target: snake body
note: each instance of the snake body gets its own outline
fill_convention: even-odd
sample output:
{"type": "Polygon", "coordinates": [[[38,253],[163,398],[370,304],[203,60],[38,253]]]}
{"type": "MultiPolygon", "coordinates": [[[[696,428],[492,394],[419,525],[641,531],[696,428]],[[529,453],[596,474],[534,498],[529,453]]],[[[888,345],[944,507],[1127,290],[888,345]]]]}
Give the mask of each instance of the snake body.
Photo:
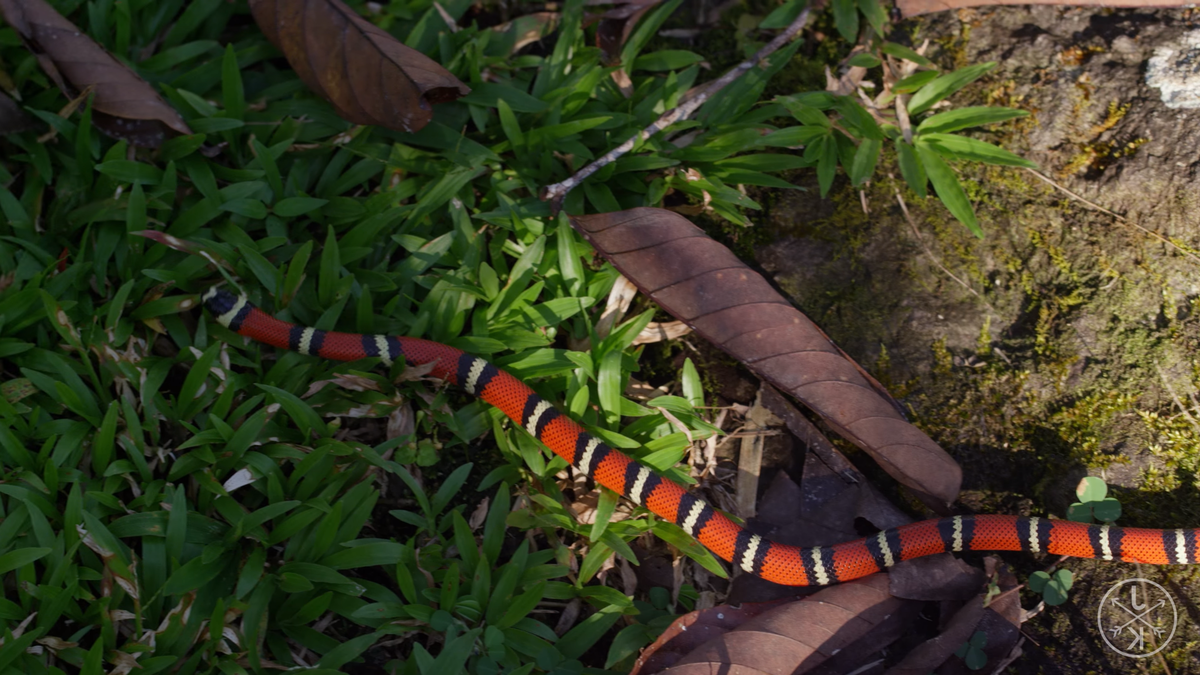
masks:
{"type": "Polygon", "coordinates": [[[506,416],[590,478],[682,528],[715,555],[747,572],[779,584],[798,586],[835,584],[873,574],[904,560],[946,552],[973,551],[1020,551],[1153,564],[1192,564],[1200,560],[1200,531],[1193,529],[1145,529],[1006,515],[967,515],[928,520],[886,530],[865,538],[825,547],[800,547],[777,543],[750,532],[680,486],[596,438],[515,377],[484,360],[447,345],[417,338],[344,333],[299,326],[274,318],[253,305],[247,298],[213,287],[203,295],[203,302],[221,324],[240,335],[283,349],[332,360],[347,361],[376,357],[389,364],[402,357],[408,365],[432,364],[430,375],[461,387],[470,394],[500,409],[506,416]]]}

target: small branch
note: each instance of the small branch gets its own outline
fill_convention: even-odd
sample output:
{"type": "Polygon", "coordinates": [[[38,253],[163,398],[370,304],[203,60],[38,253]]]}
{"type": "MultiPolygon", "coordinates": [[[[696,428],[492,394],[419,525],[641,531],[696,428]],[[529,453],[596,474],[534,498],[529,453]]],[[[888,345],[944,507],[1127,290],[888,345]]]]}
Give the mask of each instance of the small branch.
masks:
{"type": "Polygon", "coordinates": [[[756,66],[763,60],[795,38],[804,27],[811,11],[806,7],[792,24],[749,59],[735,67],[672,110],[666,112],[656,121],[598,159],[588,164],[566,180],[543,188],[539,199],[551,202],[551,210],[555,213],[561,210],[562,202],[566,195],[590,176],[630,151],[639,143],[677,122],[687,119],[712,96],[756,66]]]}
{"type": "Polygon", "coordinates": [[[1200,257],[1153,230],[1147,228],[1130,220],[1085,198],[1053,180],[1047,176],[1033,169],[1026,169],[1032,174],[1062,192],[1090,207],[1112,217],[1123,224],[1129,225],[1169,245],[1185,255],[1200,263],[1200,257]]]}
{"type": "Polygon", "coordinates": [[[993,312],[996,312],[995,308],[979,293],[967,283],[948,270],[937,258],[921,237],[914,221],[898,188],[893,188],[899,205],[905,218],[913,232],[916,239],[932,262],[948,276],[975,296],[993,312]]]}
{"type": "Polygon", "coordinates": [[[1156,361],[1155,366],[1156,370],[1164,386],[1167,390],[1170,396],[1183,415],[1190,423],[1195,430],[1200,434],[1200,424],[1195,417],[1193,417],[1183,403],[1170,383],[1160,364],[1156,361]]]}

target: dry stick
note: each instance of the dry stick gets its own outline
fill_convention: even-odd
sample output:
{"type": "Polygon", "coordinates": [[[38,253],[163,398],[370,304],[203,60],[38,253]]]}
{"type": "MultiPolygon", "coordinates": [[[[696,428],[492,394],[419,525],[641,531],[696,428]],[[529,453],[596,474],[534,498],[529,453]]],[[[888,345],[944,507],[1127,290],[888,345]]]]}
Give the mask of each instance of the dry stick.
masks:
{"type": "Polygon", "coordinates": [[[1043,174],[1033,169],[1026,169],[1031,173],[1048,184],[1090,207],[1112,217],[1123,224],[1130,225],[1155,238],[1173,247],[1185,255],[1200,262],[1200,257],[1180,246],[1157,232],[1132,221],[1081,196],[1043,174]]]}
{"type": "Polygon", "coordinates": [[[639,143],[677,122],[688,118],[702,105],[716,93],[756,66],[763,60],[792,40],[804,28],[809,16],[809,9],[805,8],[785,31],[781,33],[749,59],[738,65],[675,108],[662,115],[659,119],[598,159],[588,164],[566,180],[543,188],[540,194],[540,200],[550,201],[552,212],[558,212],[561,208],[562,201],[568,193],[597,171],[630,151],[639,143]]]}
{"type": "Polygon", "coordinates": [[[985,298],[967,283],[948,270],[937,258],[921,237],[915,223],[899,190],[900,189],[894,188],[898,203],[906,220],[912,229],[915,237],[933,263],[938,267],[948,276],[978,298],[986,306],[995,313],[997,311],[985,298]]]}
{"type": "Polygon", "coordinates": [[[1193,417],[1185,406],[1168,380],[1160,364],[1156,361],[1155,366],[1156,370],[1159,375],[1162,382],[1174,402],[1184,416],[1190,423],[1197,432],[1200,432],[1200,424],[1195,417],[1193,417]]]}

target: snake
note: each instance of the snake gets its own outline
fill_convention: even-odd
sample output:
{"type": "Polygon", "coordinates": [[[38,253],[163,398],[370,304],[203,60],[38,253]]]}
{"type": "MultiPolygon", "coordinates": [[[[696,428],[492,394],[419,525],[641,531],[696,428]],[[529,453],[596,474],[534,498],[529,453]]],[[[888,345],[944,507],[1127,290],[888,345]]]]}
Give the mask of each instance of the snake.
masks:
{"type": "Polygon", "coordinates": [[[202,295],[203,303],[221,325],[240,335],[271,346],[329,360],[344,361],[378,358],[387,366],[402,358],[406,365],[426,365],[431,376],[457,386],[503,412],[513,422],[589,478],[677,526],[718,557],[742,571],[785,586],[822,586],[848,581],[884,571],[899,562],[940,553],[971,551],[1012,551],[1153,564],[1192,564],[1200,560],[1200,530],[1135,528],[1028,516],[983,514],[942,517],[889,528],[869,537],[828,546],[802,547],[775,542],[750,531],[676,483],[597,438],[516,377],[485,360],[448,345],[419,338],[337,332],[301,326],[275,318],[252,304],[247,297],[213,286],[202,295]]]}

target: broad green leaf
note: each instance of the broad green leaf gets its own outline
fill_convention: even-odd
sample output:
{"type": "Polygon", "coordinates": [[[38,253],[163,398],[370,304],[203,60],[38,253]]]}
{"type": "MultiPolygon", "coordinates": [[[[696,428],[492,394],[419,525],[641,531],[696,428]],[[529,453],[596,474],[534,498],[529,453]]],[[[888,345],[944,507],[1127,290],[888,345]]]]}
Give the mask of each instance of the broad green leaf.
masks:
{"type": "Polygon", "coordinates": [[[901,137],[897,137],[895,143],[900,169],[905,181],[917,196],[924,198],[927,194],[927,185],[928,179],[925,170],[912,145],[908,143],[901,137]]]}
{"type": "Polygon", "coordinates": [[[197,556],[178,569],[169,577],[162,590],[165,595],[170,596],[180,595],[201,588],[214,579],[225,569],[226,565],[206,562],[202,556],[197,556]]]}
{"type": "Polygon", "coordinates": [[[621,351],[613,350],[606,354],[601,362],[597,379],[598,385],[599,403],[607,421],[611,424],[617,422],[620,416],[621,404],[621,394],[623,390],[622,363],[623,355],[621,351]]]}
{"type": "Polygon", "coordinates": [[[850,60],[845,63],[849,66],[854,67],[873,68],[880,65],[880,60],[875,56],[865,52],[854,55],[850,60]]]}
{"type": "Polygon", "coordinates": [[[793,147],[806,145],[826,132],[824,126],[809,126],[805,125],[780,129],[758,139],[754,144],[763,147],[793,147]]]}
{"type": "Polygon", "coordinates": [[[528,615],[544,597],[546,586],[545,581],[534,585],[519,596],[513,598],[503,616],[495,625],[502,629],[513,626],[528,615]]]}
{"type": "Polygon", "coordinates": [[[917,142],[933,149],[940,155],[948,159],[976,161],[999,165],[1036,169],[1037,165],[1008,151],[988,143],[971,138],[952,134],[926,133],[917,137],[917,142]]]}
{"type": "Polygon", "coordinates": [[[806,0],[787,0],[783,4],[773,10],[759,25],[759,30],[769,30],[786,28],[798,17],[800,13],[808,4],[806,0]]]}
{"type": "Polygon", "coordinates": [[[833,11],[836,28],[843,39],[852,44],[858,42],[859,24],[859,11],[855,0],[832,0],[833,11]]]}
{"type": "Polygon", "coordinates": [[[221,82],[225,112],[228,117],[238,120],[242,119],[246,108],[241,71],[233,44],[227,44],[222,61],[222,71],[221,82]]]}
{"type": "Polygon", "coordinates": [[[934,70],[928,70],[924,71],[919,71],[897,82],[893,87],[893,91],[897,94],[911,94],[939,77],[939,73],[934,70]]]}
{"type": "Polygon", "coordinates": [[[255,384],[255,386],[269,393],[288,413],[290,418],[299,426],[303,436],[307,438],[312,431],[316,430],[320,433],[327,433],[325,424],[309,404],[293,394],[277,387],[263,384],[255,384]]]}
{"type": "Polygon", "coordinates": [[[974,106],[939,113],[926,118],[915,130],[920,133],[950,132],[968,128],[1001,122],[1029,115],[1026,111],[1003,107],[981,106],[974,106]]]}
{"type": "Polygon", "coordinates": [[[986,62],[965,67],[947,74],[937,77],[914,93],[908,104],[908,110],[911,115],[916,115],[927,110],[935,104],[961,89],[997,66],[996,62],[986,62]]]}
{"type": "Polygon", "coordinates": [[[848,173],[853,185],[858,186],[870,179],[874,172],[882,146],[882,141],[868,138],[861,141],[855,154],[854,159],[848,173]]]}
{"type": "Polygon", "coordinates": [[[622,614],[620,608],[605,607],[581,622],[561,637],[556,645],[557,650],[567,659],[575,659],[580,657],[601,639],[616,622],[621,618],[622,614]]]}
{"type": "Polygon", "coordinates": [[[130,183],[137,182],[152,185],[158,184],[162,178],[162,171],[152,166],[136,161],[115,159],[101,163],[95,167],[97,171],[122,183],[130,183]]]}
{"type": "Polygon", "coordinates": [[[705,59],[703,56],[687,50],[662,50],[637,56],[633,70],[659,71],[680,70],[705,59]]]}
{"type": "Polygon", "coordinates": [[[272,209],[275,214],[281,217],[289,218],[305,214],[320,208],[329,202],[329,200],[309,197],[290,197],[278,201],[272,209]]]}
{"type": "Polygon", "coordinates": [[[877,36],[882,37],[886,34],[887,13],[881,4],[879,0],[857,0],[858,7],[877,36]]]}
{"type": "Polygon", "coordinates": [[[0,556],[0,575],[5,574],[40,559],[44,557],[53,550],[49,548],[22,548],[11,551],[0,556]]]}
{"type": "Polygon", "coordinates": [[[1106,523],[1111,523],[1120,518],[1122,511],[1121,503],[1117,500],[1112,498],[1106,498],[1099,501],[1087,503],[1092,504],[1093,514],[1097,520],[1106,523]]]}
{"type": "Polygon", "coordinates": [[[1075,489],[1076,497],[1082,502],[1098,502],[1106,498],[1108,489],[1105,481],[1101,478],[1094,476],[1087,476],[1080,480],[1075,489]]]}
{"type": "Polygon", "coordinates": [[[818,141],[819,149],[817,171],[821,197],[827,196],[836,174],[838,156],[836,140],[832,134],[827,134],[818,141]]]}
{"type": "Polygon", "coordinates": [[[926,144],[918,141],[916,151],[922,165],[939,198],[955,218],[964,224],[977,238],[983,238],[983,231],[979,225],[971,205],[954,171],[938,154],[933,148],[926,144]]]}
{"type": "Polygon", "coordinates": [[[386,634],[380,633],[370,633],[341,642],[333,649],[325,653],[316,664],[317,668],[326,668],[336,670],[358,657],[386,634]]]}
{"type": "Polygon", "coordinates": [[[885,42],[881,48],[882,53],[889,55],[915,63],[922,67],[929,68],[935,68],[935,65],[931,61],[910,48],[893,42],[885,42]]]}
{"type": "Polygon", "coordinates": [[[588,537],[593,541],[597,541],[602,538],[617,504],[620,500],[620,495],[605,488],[599,488],[599,495],[594,517],[594,521],[588,537]]]}

